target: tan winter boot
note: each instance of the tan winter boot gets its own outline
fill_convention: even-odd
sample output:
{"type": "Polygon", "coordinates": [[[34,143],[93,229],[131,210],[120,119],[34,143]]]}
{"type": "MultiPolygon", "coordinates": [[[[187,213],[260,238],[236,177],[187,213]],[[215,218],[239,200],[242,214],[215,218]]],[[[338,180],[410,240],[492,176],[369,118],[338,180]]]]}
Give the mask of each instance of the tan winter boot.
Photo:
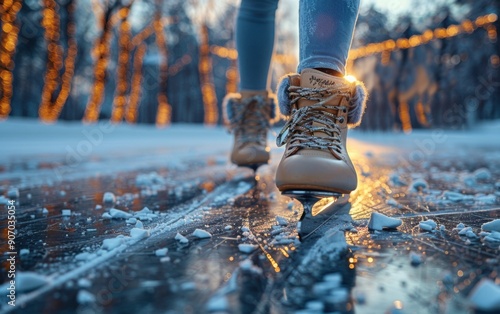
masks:
{"type": "Polygon", "coordinates": [[[304,69],[301,74],[290,75],[282,80],[278,88],[278,101],[281,113],[290,117],[277,139],[277,144],[280,146],[286,143],[286,150],[277,170],[276,177],[276,185],[281,192],[325,192],[343,194],[348,194],[357,188],[357,174],[346,150],[346,139],[348,127],[356,126],[360,123],[365,106],[366,91],[362,83],[358,82],[351,83],[342,77],[335,77],[314,69],[304,69]]]}
{"type": "Polygon", "coordinates": [[[228,94],[225,98],[223,104],[226,122],[229,126],[230,131],[234,134],[234,141],[231,156],[231,161],[238,166],[242,166],[249,167],[255,170],[261,165],[268,163],[270,156],[270,149],[267,145],[267,132],[270,127],[272,120],[276,117],[274,100],[269,96],[268,91],[241,91],[241,93],[228,94]]]}

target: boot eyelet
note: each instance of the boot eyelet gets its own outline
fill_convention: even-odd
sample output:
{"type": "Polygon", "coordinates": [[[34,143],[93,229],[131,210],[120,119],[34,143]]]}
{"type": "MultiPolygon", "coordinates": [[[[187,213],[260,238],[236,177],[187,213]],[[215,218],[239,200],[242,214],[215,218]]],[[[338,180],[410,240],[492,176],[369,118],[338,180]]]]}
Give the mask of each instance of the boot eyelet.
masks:
{"type": "Polygon", "coordinates": [[[345,107],[342,111],[343,113],[347,113],[347,109],[345,107]]]}
{"type": "Polygon", "coordinates": [[[344,123],[345,120],[343,116],[339,118],[339,123],[342,123],[340,124],[344,123]]]}

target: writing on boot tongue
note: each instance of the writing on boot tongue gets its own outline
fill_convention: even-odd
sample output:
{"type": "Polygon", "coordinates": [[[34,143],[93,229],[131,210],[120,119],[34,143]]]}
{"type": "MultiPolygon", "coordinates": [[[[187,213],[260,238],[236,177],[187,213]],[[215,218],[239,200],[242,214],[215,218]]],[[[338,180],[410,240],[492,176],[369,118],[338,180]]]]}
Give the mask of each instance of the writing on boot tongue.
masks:
{"type": "Polygon", "coordinates": [[[317,76],[313,74],[309,78],[309,83],[311,87],[316,87],[325,88],[331,87],[336,84],[336,82],[330,79],[323,77],[317,76]]]}

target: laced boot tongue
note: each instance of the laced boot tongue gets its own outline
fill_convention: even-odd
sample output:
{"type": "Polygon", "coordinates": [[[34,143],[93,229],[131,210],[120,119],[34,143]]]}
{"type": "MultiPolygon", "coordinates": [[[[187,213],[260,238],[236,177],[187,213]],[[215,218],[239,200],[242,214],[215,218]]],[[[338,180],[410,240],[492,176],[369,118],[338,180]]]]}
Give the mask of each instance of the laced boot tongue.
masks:
{"type": "MultiPolygon", "coordinates": [[[[344,91],[349,93],[351,89],[350,85],[341,77],[336,77],[314,69],[305,69],[301,74],[300,84],[301,88],[316,89],[321,92],[323,97],[312,98],[310,99],[303,98],[298,101],[297,107],[300,108],[314,105],[323,100],[330,97],[332,98],[326,102],[325,105],[330,106],[340,106],[342,101],[343,96],[331,97],[332,93],[342,92],[344,91]]],[[[320,111],[329,113],[335,116],[339,116],[340,114],[338,109],[329,108],[325,108],[320,111]]],[[[313,122],[312,127],[326,127],[330,126],[322,123],[313,122]]],[[[318,131],[314,132],[314,136],[321,137],[325,137],[328,135],[323,132],[318,131]]],[[[332,120],[325,117],[326,121],[332,120]]]]}
{"type": "MultiPolygon", "coordinates": [[[[326,90],[333,91],[343,91],[350,92],[352,88],[342,77],[336,77],[314,69],[307,69],[301,72],[301,78],[300,85],[302,88],[321,89],[325,89],[325,96],[327,96],[326,90]]],[[[317,100],[302,99],[298,101],[298,108],[302,108],[302,107],[316,104],[319,101],[317,100]]],[[[332,106],[337,106],[341,103],[342,97],[335,97],[326,104],[332,106]]],[[[337,114],[337,110],[326,110],[333,114],[337,114]]]]}

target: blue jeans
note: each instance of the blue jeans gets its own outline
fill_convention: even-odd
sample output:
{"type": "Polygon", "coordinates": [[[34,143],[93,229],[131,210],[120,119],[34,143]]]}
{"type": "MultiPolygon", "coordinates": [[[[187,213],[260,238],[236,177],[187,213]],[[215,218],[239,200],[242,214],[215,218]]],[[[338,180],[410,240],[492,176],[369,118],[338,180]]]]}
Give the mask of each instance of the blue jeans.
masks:
{"type": "MultiPolygon", "coordinates": [[[[299,38],[300,52],[298,70],[299,74],[305,68],[327,68],[345,75],[345,66],[352,39],[353,32],[358,13],[360,0],[300,0],[299,7],[299,38]]],[[[236,47],[238,51],[238,62],[240,74],[240,90],[263,90],[267,88],[268,73],[274,45],[275,15],[279,0],[242,0],[238,14],[236,26],[236,47]]]]}

